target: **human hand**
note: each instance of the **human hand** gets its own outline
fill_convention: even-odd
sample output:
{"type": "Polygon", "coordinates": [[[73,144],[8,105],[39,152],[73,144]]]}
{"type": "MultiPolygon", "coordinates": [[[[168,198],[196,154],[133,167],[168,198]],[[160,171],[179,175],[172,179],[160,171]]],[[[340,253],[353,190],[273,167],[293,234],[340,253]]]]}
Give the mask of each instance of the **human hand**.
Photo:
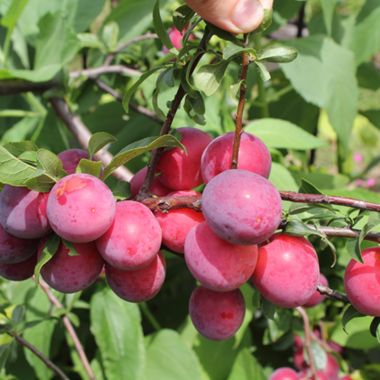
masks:
{"type": "Polygon", "coordinates": [[[190,0],[186,0],[187,4],[204,19],[220,28],[232,33],[248,33],[258,28],[264,19],[264,9],[271,9],[273,4],[273,0],[190,0]]]}

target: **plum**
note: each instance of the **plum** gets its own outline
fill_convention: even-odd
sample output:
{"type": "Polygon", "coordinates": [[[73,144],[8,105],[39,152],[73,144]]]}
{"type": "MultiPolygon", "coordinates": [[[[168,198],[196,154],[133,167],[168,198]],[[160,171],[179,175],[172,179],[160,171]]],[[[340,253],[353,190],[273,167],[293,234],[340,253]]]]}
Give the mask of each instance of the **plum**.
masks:
{"type": "MultiPolygon", "coordinates": [[[[325,296],[318,292],[320,291],[316,290],[315,290],[313,294],[310,298],[303,306],[306,307],[313,307],[319,304],[324,301],[325,297],[325,296]]],[[[326,278],[323,274],[320,274],[318,285],[328,286],[328,281],[326,278]]]]}
{"type": "Polygon", "coordinates": [[[282,367],[277,369],[270,375],[269,380],[298,380],[299,378],[297,372],[296,372],[291,368],[286,367],[282,367]]]}
{"type": "MultiPolygon", "coordinates": [[[[132,197],[136,197],[136,196],[139,192],[142,186],[147,173],[148,168],[144,167],[135,174],[132,178],[130,182],[130,188],[132,197]]],[[[150,191],[153,195],[160,196],[164,196],[170,193],[172,191],[163,185],[162,185],[157,177],[153,180],[150,190],[150,191]]]]}
{"type": "Polygon", "coordinates": [[[89,158],[88,153],[87,151],[80,149],[68,149],[58,154],[58,156],[62,163],[63,167],[67,174],[74,174],[79,163],[81,159],[87,159],[89,158]]]}
{"type": "Polygon", "coordinates": [[[12,281],[22,281],[27,279],[33,276],[36,263],[37,263],[37,255],[35,254],[30,257],[24,261],[18,263],[10,264],[0,264],[0,276],[12,281]]]}

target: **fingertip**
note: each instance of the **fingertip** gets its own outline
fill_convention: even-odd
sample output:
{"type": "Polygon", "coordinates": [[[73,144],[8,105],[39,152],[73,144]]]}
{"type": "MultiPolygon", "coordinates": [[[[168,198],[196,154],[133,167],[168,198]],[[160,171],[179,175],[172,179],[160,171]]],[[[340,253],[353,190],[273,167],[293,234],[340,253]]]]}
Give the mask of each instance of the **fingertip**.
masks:
{"type": "Polygon", "coordinates": [[[239,31],[241,33],[247,33],[252,31],[258,28],[261,24],[264,18],[264,6],[261,1],[257,0],[241,0],[236,3],[235,9],[234,7],[231,20],[234,25],[239,31]]]}

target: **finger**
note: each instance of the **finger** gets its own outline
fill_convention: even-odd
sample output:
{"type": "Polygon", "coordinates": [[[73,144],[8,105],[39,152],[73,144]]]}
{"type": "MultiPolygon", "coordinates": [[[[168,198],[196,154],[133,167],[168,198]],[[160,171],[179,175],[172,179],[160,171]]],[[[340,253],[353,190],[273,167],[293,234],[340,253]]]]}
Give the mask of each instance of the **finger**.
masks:
{"type": "Polygon", "coordinates": [[[247,33],[258,28],[262,22],[264,17],[264,8],[269,8],[272,6],[273,0],[199,0],[187,0],[188,5],[203,18],[218,27],[233,33],[247,33]]]}

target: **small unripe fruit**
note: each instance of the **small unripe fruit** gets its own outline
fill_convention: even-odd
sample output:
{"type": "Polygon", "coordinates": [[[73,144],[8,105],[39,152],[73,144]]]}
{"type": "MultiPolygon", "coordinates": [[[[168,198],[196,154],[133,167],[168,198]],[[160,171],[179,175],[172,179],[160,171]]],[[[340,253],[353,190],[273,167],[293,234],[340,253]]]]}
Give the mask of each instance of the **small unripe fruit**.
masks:
{"type": "Polygon", "coordinates": [[[0,223],[7,232],[14,236],[25,239],[34,239],[42,237],[48,234],[51,230],[46,213],[46,205],[49,193],[41,193],[22,187],[16,187],[5,185],[0,194],[0,223]]]}
{"type": "MultiPolygon", "coordinates": [[[[315,290],[315,291],[308,301],[302,306],[307,307],[313,307],[323,302],[325,298],[325,296],[321,294],[318,290],[315,290]]],[[[328,281],[324,275],[322,274],[320,274],[318,285],[328,286],[328,281]]]]}
{"type": "Polygon", "coordinates": [[[145,302],[157,295],[163,285],[165,278],[165,263],[164,258],[161,253],[158,253],[150,264],[141,269],[130,271],[121,270],[106,264],[106,275],[107,281],[111,289],[121,298],[130,302],[145,302]]]}
{"type": "Polygon", "coordinates": [[[138,202],[132,201],[123,201],[117,203],[116,208],[115,220],[106,233],[98,239],[96,243],[99,251],[107,263],[112,266],[124,270],[133,270],[140,269],[149,264],[155,257],[160,249],[162,238],[162,233],[158,222],[149,208],[138,202]]]}
{"type": "Polygon", "coordinates": [[[243,170],[236,169],[225,171],[213,178],[207,185],[204,190],[202,198],[202,210],[208,224],[215,233],[221,238],[235,244],[258,244],[263,242],[273,235],[280,223],[282,214],[281,205],[281,198],[279,193],[273,185],[266,179],[256,174],[243,170]]]}
{"type": "Polygon", "coordinates": [[[58,154],[58,156],[62,163],[63,167],[67,174],[74,174],[79,163],[81,159],[87,159],[89,158],[88,153],[87,151],[80,149],[68,149],[58,154]]]}
{"type": "Polygon", "coordinates": [[[92,175],[84,174],[71,174],[58,181],[52,189],[49,196],[47,206],[47,213],[49,221],[54,231],[62,238],[72,242],[83,243],[92,241],[98,238],[105,233],[112,224],[115,214],[115,208],[116,202],[110,189],[100,180],[92,175]]]}
{"type": "Polygon", "coordinates": [[[244,319],[245,309],[245,304],[244,299],[239,289],[227,292],[215,292],[203,287],[199,287],[192,292],[189,304],[189,314],[194,325],[201,335],[212,340],[225,340],[231,338],[237,331],[240,327],[244,319]]]}
{"type": "Polygon", "coordinates": [[[317,286],[320,272],[319,267],[318,258],[314,248],[305,238],[283,234],[279,234],[274,236],[268,244],[264,245],[259,248],[259,258],[252,279],[253,283],[264,298],[278,306],[286,308],[292,308],[304,305],[314,292],[317,286]]]}
{"type": "Polygon", "coordinates": [[[270,377],[269,380],[298,380],[299,378],[297,372],[296,372],[292,369],[287,367],[283,367],[275,370],[270,377]]]}
{"type": "MultiPolygon", "coordinates": [[[[234,132],[230,132],[213,140],[207,147],[202,155],[201,168],[202,178],[206,184],[214,177],[220,173],[231,168],[234,139],[234,132]]],[[[246,170],[268,178],[271,170],[271,156],[265,144],[258,138],[248,133],[242,132],[238,158],[238,169],[246,170]]]]}
{"type": "Polygon", "coordinates": [[[27,279],[33,276],[36,263],[37,263],[37,255],[35,254],[24,261],[18,263],[12,264],[0,264],[0,276],[12,281],[22,281],[27,279]]]}
{"type": "Polygon", "coordinates": [[[344,282],[346,292],[350,302],[360,313],[367,315],[380,317],[380,247],[366,248],[362,253],[363,264],[352,259],[349,263],[345,271],[344,282]]]}
{"type": "MultiPolygon", "coordinates": [[[[130,189],[132,197],[136,197],[136,196],[139,192],[142,186],[147,173],[147,167],[144,167],[135,174],[132,178],[130,182],[130,189]]],[[[150,191],[153,195],[160,196],[164,196],[170,193],[171,191],[163,185],[162,185],[157,177],[155,177],[153,181],[151,186],[150,191]]]]}
{"type": "Polygon", "coordinates": [[[204,286],[215,291],[228,291],[239,288],[252,276],[257,262],[258,254],[258,249],[256,245],[244,246],[235,245],[221,239],[216,235],[212,231],[205,222],[193,228],[189,233],[185,242],[185,258],[187,266],[194,277],[204,286]]]}

